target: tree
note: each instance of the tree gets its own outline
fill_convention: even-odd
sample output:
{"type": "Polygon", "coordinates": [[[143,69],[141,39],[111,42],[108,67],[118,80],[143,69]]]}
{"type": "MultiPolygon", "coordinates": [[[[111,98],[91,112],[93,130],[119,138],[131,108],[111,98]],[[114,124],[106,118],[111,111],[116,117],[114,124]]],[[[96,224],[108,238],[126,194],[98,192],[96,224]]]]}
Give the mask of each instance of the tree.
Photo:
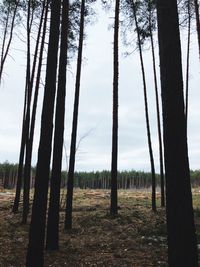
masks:
{"type": "Polygon", "coordinates": [[[71,140],[70,152],[69,163],[68,179],[67,184],[67,195],[66,200],[65,221],[65,229],[71,229],[72,227],[72,208],[73,198],[74,176],[75,160],[76,148],[77,127],[78,123],[78,111],[79,103],[80,85],[81,73],[82,61],[83,41],[84,33],[84,29],[85,7],[85,0],[82,0],[81,3],[80,25],[79,40],[78,52],[77,63],[76,77],[75,90],[74,106],[73,115],[72,127],[71,140]]]}
{"type": "MultiPolygon", "coordinates": [[[[29,153],[27,147],[29,136],[30,113],[31,98],[32,94],[31,81],[31,39],[30,41],[31,35],[31,28],[32,24],[31,13],[31,2],[30,0],[28,1],[27,16],[27,30],[26,28],[27,34],[27,43],[26,41],[27,47],[27,57],[26,74],[26,78],[25,91],[27,92],[26,97],[27,95],[26,107],[25,126],[25,136],[26,152],[26,156],[27,158],[27,153],[29,153]]],[[[23,206],[22,223],[26,223],[29,209],[29,195],[30,179],[28,182],[28,179],[24,179],[23,202],[23,206]]]]}
{"type": "Polygon", "coordinates": [[[49,207],[48,216],[47,227],[46,248],[52,250],[59,248],[59,219],[60,197],[61,174],[62,162],[63,141],[64,129],[65,101],[66,87],[66,72],[67,62],[68,24],[69,0],[63,0],[62,7],[62,22],[61,37],[60,54],[59,67],[58,84],[56,104],[55,127],[54,139],[53,158],[53,162],[51,176],[51,185],[49,207]]]}
{"type": "MultiPolygon", "coordinates": [[[[28,135],[29,112],[27,113],[27,106],[29,111],[31,96],[30,85],[30,63],[31,65],[30,58],[30,44],[31,24],[32,26],[31,17],[31,4],[30,0],[27,3],[27,24],[26,22],[27,30],[26,28],[27,33],[26,48],[27,48],[26,55],[26,73],[25,84],[24,105],[23,113],[22,130],[21,143],[19,160],[18,175],[18,179],[17,183],[15,199],[13,208],[13,212],[17,212],[18,210],[20,198],[22,180],[23,172],[23,167],[25,148],[26,142],[28,135]]],[[[24,181],[26,188],[26,180],[25,183],[24,181]]]]}
{"type": "Polygon", "coordinates": [[[61,1],[56,0],[52,0],[51,5],[51,11],[50,32],[48,48],[47,62],[46,77],[45,88],[42,113],[40,138],[38,154],[38,158],[35,182],[35,190],[32,210],[32,214],[30,227],[29,234],[29,241],[26,262],[27,267],[44,266],[44,259],[43,255],[45,232],[47,201],[49,178],[50,166],[53,125],[54,103],[55,99],[56,85],[57,59],[59,37],[60,15],[61,1]]]}
{"type": "MultiPolygon", "coordinates": [[[[24,103],[23,112],[22,129],[20,150],[19,157],[18,172],[18,176],[16,190],[15,198],[13,208],[12,210],[14,213],[18,211],[19,204],[21,191],[22,180],[23,176],[25,177],[30,176],[31,161],[29,165],[29,160],[32,152],[32,148],[31,141],[29,143],[30,109],[33,86],[34,76],[36,67],[36,63],[38,55],[38,51],[39,41],[43,19],[43,16],[45,1],[43,1],[43,6],[40,21],[36,43],[34,56],[32,70],[32,74],[30,70],[31,59],[30,50],[30,45],[31,31],[33,23],[34,15],[38,16],[38,8],[40,14],[40,1],[27,1],[27,6],[22,7],[26,10],[27,8],[27,58],[26,79],[25,84],[24,103]],[[25,164],[25,170],[23,173],[24,160],[25,152],[26,144],[27,146],[25,164]]],[[[23,213],[23,221],[25,224],[28,210],[29,186],[29,177],[24,180],[24,189],[25,187],[23,201],[24,206],[23,213]]],[[[41,69],[40,64],[38,64],[38,69],[42,70],[41,69]]],[[[34,109],[34,104],[33,105],[33,111],[34,109]]]]}
{"type": "MultiPolygon", "coordinates": [[[[35,53],[36,57],[38,56],[38,59],[37,74],[34,88],[34,95],[32,107],[29,136],[27,145],[27,149],[26,153],[24,171],[24,179],[26,179],[30,180],[31,167],[32,151],[33,142],[34,136],[35,122],[37,107],[38,98],[40,83],[41,74],[43,58],[44,49],[46,33],[47,29],[47,22],[49,7],[49,0],[44,0],[43,5],[44,10],[42,11],[42,15],[39,27],[40,25],[41,27],[42,25],[41,21],[44,21],[43,26],[42,33],[42,37],[41,34],[40,30],[41,31],[40,27],[39,28],[37,41],[36,44],[35,53]],[[37,45],[39,44],[39,38],[41,37],[40,50],[38,55],[38,51],[37,45]]],[[[33,90],[34,69],[33,67],[31,78],[31,87],[33,90]]],[[[34,61],[35,61],[35,55],[34,57],[34,61]]],[[[27,194],[28,196],[29,198],[29,194],[27,194]]],[[[34,62],[33,64],[34,67],[34,62]]]]}
{"type": "Polygon", "coordinates": [[[197,241],[196,239],[192,201],[189,167],[187,141],[186,124],[184,110],[183,83],[182,72],[181,51],[179,25],[177,7],[177,2],[174,0],[163,1],[165,0],[157,0],[158,33],[159,41],[160,67],[163,117],[164,141],[164,147],[166,179],[166,207],[167,223],[168,245],[168,262],[170,267],[185,266],[198,267],[197,241]]]}
{"type": "Polygon", "coordinates": [[[19,204],[20,200],[21,188],[22,184],[23,166],[24,157],[25,149],[25,140],[26,142],[25,135],[25,123],[26,105],[26,91],[25,89],[24,102],[23,114],[22,127],[21,142],[20,146],[19,161],[18,167],[17,180],[16,191],[15,195],[14,204],[12,210],[14,213],[18,212],[19,204]]]}
{"type": "Polygon", "coordinates": [[[116,0],[115,3],[115,12],[114,33],[114,48],[113,69],[114,67],[113,76],[113,116],[112,137],[112,151],[111,172],[111,198],[110,213],[115,216],[118,212],[117,197],[117,178],[118,172],[117,174],[118,153],[118,84],[119,76],[118,78],[119,72],[119,58],[118,54],[119,40],[119,22],[120,4],[120,0],[116,0]]]}
{"type": "Polygon", "coordinates": [[[189,92],[189,76],[190,58],[190,48],[191,30],[191,4],[190,0],[188,0],[186,3],[187,8],[188,22],[188,28],[187,45],[187,54],[186,59],[187,57],[186,68],[186,77],[185,84],[186,82],[185,89],[185,109],[186,125],[186,129],[187,131],[188,119],[188,106],[189,98],[188,100],[189,92]]]}
{"type": "Polygon", "coordinates": [[[127,28],[132,34],[134,26],[137,40],[137,45],[139,53],[141,68],[143,83],[144,99],[145,107],[145,114],[147,133],[148,146],[149,150],[151,168],[152,174],[152,210],[156,210],[156,178],[154,162],[153,149],[151,139],[151,135],[149,117],[149,111],[147,94],[147,90],[145,69],[143,57],[143,52],[144,46],[147,41],[150,41],[150,46],[152,58],[152,65],[156,103],[157,128],[158,134],[159,151],[160,171],[161,202],[161,206],[165,206],[165,200],[164,177],[164,170],[163,149],[161,127],[160,116],[160,112],[158,90],[156,67],[155,51],[154,44],[154,39],[153,35],[156,28],[155,4],[154,0],[135,1],[131,0],[127,0],[123,2],[123,9],[125,18],[124,21],[124,42],[126,46],[129,45],[133,46],[132,42],[127,42],[127,37],[131,36],[127,32],[127,28]]]}
{"type": "MultiPolygon", "coordinates": [[[[40,21],[37,36],[33,61],[31,73],[30,70],[30,30],[31,28],[29,24],[30,24],[30,18],[29,18],[31,14],[28,15],[27,23],[27,27],[29,27],[27,31],[27,42],[28,46],[27,53],[27,67],[29,74],[28,73],[27,86],[27,93],[28,91],[27,98],[26,118],[25,120],[26,128],[26,146],[25,161],[23,178],[24,182],[23,199],[23,206],[22,223],[26,223],[29,210],[29,205],[30,183],[31,162],[32,156],[32,147],[33,139],[31,135],[34,135],[34,130],[32,133],[31,130],[31,101],[33,93],[35,73],[36,69],[36,65],[38,57],[39,49],[39,44],[42,30],[43,22],[46,24],[47,17],[45,18],[44,19],[45,9],[48,10],[48,5],[45,0],[43,2],[40,21]]],[[[27,9],[29,10],[31,6],[27,9]]]]}
{"type": "Polygon", "coordinates": [[[195,13],[196,23],[197,39],[198,39],[199,55],[199,59],[200,57],[200,25],[199,10],[199,2],[198,0],[194,0],[195,13]]]}
{"type": "Polygon", "coordinates": [[[9,53],[10,47],[13,37],[13,33],[16,21],[17,16],[19,16],[18,9],[20,4],[20,0],[15,1],[11,0],[4,0],[0,7],[1,17],[1,23],[5,24],[4,25],[3,37],[2,44],[1,54],[0,65],[0,86],[1,84],[2,78],[5,62],[9,53]],[[5,14],[5,18],[4,16],[5,14]]]}
{"type": "Polygon", "coordinates": [[[142,51],[142,44],[140,34],[140,30],[138,24],[137,14],[137,10],[136,3],[132,0],[132,3],[133,13],[136,29],[137,34],[138,46],[139,50],[141,67],[143,83],[144,100],[145,108],[145,115],[146,123],[147,135],[149,152],[151,168],[152,180],[152,210],[155,211],[156,211],[156,180],[155,169],[153,152],[151,139],[151,135],[149,118],[148,103],[147,92],[146,81],[144,65],[142,51]]]}
{"type": "Polygon", "coordinates": [[[158,85],[156,69],[156,65],[155,52],[154,45],[153,30],[155,27],[155,20],[153,16],[153,14],[155,10],[155,2],[150,0],[148,0],[148,4],[147,2],[148,7],[149,25],[149,31],[150,35],[151,49],[153,66],[154,82],[155,88],[156,104],[157,124],[158,135],[159,145],[159,150],[160,170],[160,178],[161,198],[161,206],[164,207],[165,205],[165,195],[164,176],[164,169],[163,150],[163,144],[161,128],[160,109],[158,91],[158,85]]]}

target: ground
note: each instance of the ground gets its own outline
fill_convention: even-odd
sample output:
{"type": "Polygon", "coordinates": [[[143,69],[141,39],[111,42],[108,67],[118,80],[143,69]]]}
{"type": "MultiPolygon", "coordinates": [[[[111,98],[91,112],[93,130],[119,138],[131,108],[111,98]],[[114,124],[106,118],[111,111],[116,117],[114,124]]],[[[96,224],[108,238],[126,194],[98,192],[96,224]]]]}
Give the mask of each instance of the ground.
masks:
{"type": "MultiPolygon", "coordinates": [[[[70,267],[99,266],[112,267],[117,266],[128,267],[161,267],[167,266],[167,255],[165,213],[164,209],[159,208],[156,214],[151,211],[150,204],[150,193],[146,191],[139,191],[127,190],[119,191],[119,215],[114,218],[110,217],[109,212],[109,191],[105,190],[75,190],[74,199],[73,226],[73,230],[66,232],[63,229],[64,213],[61,206],[60,234],[60,250],[55,252],[45,252],[45,267],[70,267]]],[[[21,225],[21,213],[16,214],[12,214],[11,210],[14,194],[12,191],[4,191],[0,193],[0,267],[21,267],[25,266],[25,260],[29,225],[21,225]]],[[[195,215],[198,238],[200,243],[200,212],[198,208],[200,201],[200,194],[198,189],[194,193],[194,199],[195,215]]],[[[158,205],[160,205],[160,198],[158,194],[158,205]]]]}

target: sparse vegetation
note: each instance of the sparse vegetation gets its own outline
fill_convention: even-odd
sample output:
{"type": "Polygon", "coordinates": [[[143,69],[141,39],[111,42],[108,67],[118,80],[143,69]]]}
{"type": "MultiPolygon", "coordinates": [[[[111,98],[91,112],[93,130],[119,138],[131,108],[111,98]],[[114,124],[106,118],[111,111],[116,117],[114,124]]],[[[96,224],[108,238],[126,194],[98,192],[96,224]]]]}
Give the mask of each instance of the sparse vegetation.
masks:
{"type": "MultiPolygon", "coordinates": [[[[148,267],[152,266],[161,267],[167,266],[167,241],[166,236],[165,213],[164,209],[159,208],[156,214],[152,213],[151,208],[151,195],[149,192],[133,190],[119,190],[119,216],[113,217],[109,214],[110,196],[110,191],[106,190],[86,190],[76,189],[74,193],[74,201],[73,230],[65,232],[63,229],[64,219],[64,210],[60,211],[61,218],[60,223],[60,250],[53,252],[45,252],[45,266],[57,267],[70,266],[113,266],[148,267]]],[[[20,214],[15,215],[10,212],[14,195],[13,191],[9,191],[3,190],[0,195],[0,244],[1,248],[0,253],[0,266],[8,267],[15,266],[21,267],[25,266],[25,258],[28,239],[28,225],[22,225],[20,222],[20,214]]],[[[200,212],[198,207],[200,206],[200,194],[199,189],[195,189],[193,193],[197,234],[200,243],[200,212]]],[[[157,200],[160,200],[160,194],[157,200]]]]}

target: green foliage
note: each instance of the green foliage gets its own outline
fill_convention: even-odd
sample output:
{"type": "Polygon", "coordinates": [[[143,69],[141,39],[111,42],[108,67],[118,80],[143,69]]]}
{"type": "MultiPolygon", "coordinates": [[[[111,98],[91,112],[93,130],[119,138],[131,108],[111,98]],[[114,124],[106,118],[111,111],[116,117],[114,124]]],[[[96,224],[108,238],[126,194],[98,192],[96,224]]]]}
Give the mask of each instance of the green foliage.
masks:
{"type": "MultiPolygon", "coordinates": [[[[69,33],[68,46],[70,59],[74,54],[77,50],[77,46],[79,34],[80,12],[81,5],[81,1],[80,0],[76,0],[71,3],[69,9],[69,33]]],[[[86,1],[85,12],[85,24],[93,23],[95,19],[95,11],[92,5],[95,4],[96,0],[88,0],[86,1]]]]}
{"type": "MultiPolygon", "coordinates": [[[[16,5],[16,0],[4,0],[0,2],[0,26],[1,24],[4,28],[7,22],[9,28],[12,20],[13,12],[15,11],[16,5]]],[[[20,17],[21,19],[19,8],[18,9],[16,15],[16,17],[15,24],[19,23],[20,17]]]]}
{"type": "Polygon", "coordinates": [[[180,23],[181,28],[183,28],[187,27],[189,18],[194,19],[195,19],[195,12],[194,1],[192,0],[180,0],[178,3],[179,20],[179,25],[180,23]]]}
{"type": "MultiPolygon", "coordinates": [[[[110,188],[110,183],[111,173],[107,169],[102,171],[80,172],[75,172],[74,177],[74,183],[75,187],[86,188],[104,188],[106,185],[106,188],[110,188]]],[[[149,172],[140,171],[132,170],[128,171],[124,170],[118,172],[118,184],[119,188],[149,188],[151,185],[151,173],[149,172]]],[[[4,179],[9,188],[9,183],[10,177],[14,175],[15,181],[12,181],[13,184],[16,184],[18,164],[9,163],[8,161],[3,162],[5,163],[0,163],[0,179],[4,179]]],[[[200,187],[200,170],[191,170],[190,174],[192,187],[200,187]]],[[[62,181],[61,186],[65,188],[67,180],[67,175],[66,171],[62,171],[61,180],[62,181]]],[[[36,166],[31,168],[32,177],[35,177],[36,166]]],[[[160,175],[156,174],[157,185],[160,186],[160,175]]]]}
{"type": "Polygon", "coordinates": [[[134,20],[134,8],[136,13],[138,24],[138,32],[139,30],[141,44],[144,44],[147,39],[147,42],[152,33],[156,30],[157,26],[156,21],[157,21],[156,14],[156,5],[154,0],[140,0],[134,1],[134,5],[132,0],[127,0],[123,2],[122,7],[122,11],[125,18],[123,21],[123,25],[124,33],[123,35],[124,39],[124,43],[127,44],[126,37],[129,33],[134,31],[136,33],[137,31],[134,20]]]}

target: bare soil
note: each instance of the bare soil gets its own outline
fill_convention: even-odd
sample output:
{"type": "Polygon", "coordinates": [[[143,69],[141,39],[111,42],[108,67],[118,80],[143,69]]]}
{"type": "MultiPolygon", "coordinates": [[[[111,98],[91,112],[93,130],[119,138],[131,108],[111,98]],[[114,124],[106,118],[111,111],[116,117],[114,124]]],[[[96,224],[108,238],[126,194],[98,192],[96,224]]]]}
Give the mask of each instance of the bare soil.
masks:
{"type": "MultiPolygon", "coordinates": [[[[160,267],[167,266],[167,245],[166,236],[165,213],[164,209],[158,208],[157,214],[151,211],[149,192],[128,190],[119,191],[119,215],[115,217],[109,216],[109,191],[103,190],[75,190],[74,199],[73,226],[73,230],[67,232],[63,230],[64,214],[63,207],[61,208],[60,217],[60,250],[52,252],[45,251],[45,267],[64,267],[101,266],[109,267],[120,266],[124,267],[128,266],[133,267],[160,267]]],[[[14,192],[8,192],[2,191],[0,194],[0,267],[21,267],[25,266],[26,249],[27,249],[29,224],[25,225],[21,225],[21,211],[17,214],[12,214],[11,209],[14,196],[14,192]]],[[[197,230],[200,234],[200,213],[198,208],[196,214],[197,230]]],[[[196,204],[199,204],[198,199],[200,199],[199,192],[196,192],[195,198],[196,204]]],[[[160,198],[158,194],[158,207],[160,198]]]]}

